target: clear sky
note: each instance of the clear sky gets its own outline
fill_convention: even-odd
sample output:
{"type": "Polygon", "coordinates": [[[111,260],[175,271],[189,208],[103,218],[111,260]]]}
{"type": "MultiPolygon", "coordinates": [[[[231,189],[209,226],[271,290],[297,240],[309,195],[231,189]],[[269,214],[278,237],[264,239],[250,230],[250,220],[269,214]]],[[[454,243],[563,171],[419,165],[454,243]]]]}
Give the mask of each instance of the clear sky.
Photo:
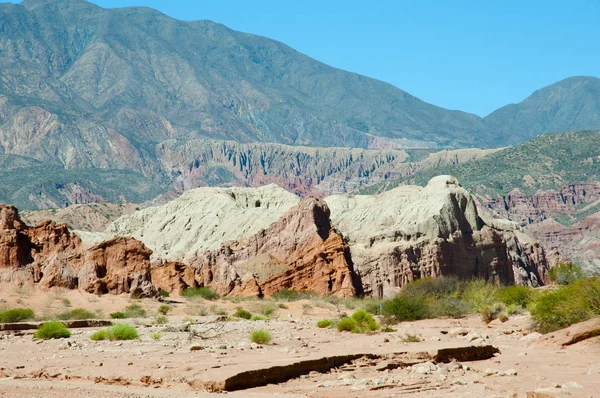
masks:
{"type": "Polygon", "coordinates": [[[524,1],[370,0],[91,0],[102,7],[149,6],[177,19],[188,20],[207,19],[224,24],[231,28],[276,39],[316,59],[333,66],[388,82],[426,101],[446,108],[463,110],[483,116],[503,105],[521,101],[537,89],[567,77],[578,75],[600,76],[600,0],[542,1],[530,0],[524,1]]]}

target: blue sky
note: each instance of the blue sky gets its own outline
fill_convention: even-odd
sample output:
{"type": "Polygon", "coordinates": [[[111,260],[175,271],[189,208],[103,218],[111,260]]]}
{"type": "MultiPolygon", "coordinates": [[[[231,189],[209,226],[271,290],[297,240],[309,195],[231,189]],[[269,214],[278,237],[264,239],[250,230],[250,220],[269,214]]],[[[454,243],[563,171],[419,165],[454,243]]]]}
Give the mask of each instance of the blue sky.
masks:
{"type": "Polygon", "coordinates": [[[521,101],[537,89],[570,76],[579,75],[600,76],[600,2],[596,0],[584,1],[480,1],[322,0],[169,0],[92,0],[101,7],[149,6],[178,19],[188,20],[207,19],[224,24],[231,28],[279,40],[302,52],[330,65],[388,82],[426,101],[446,108],[463,110],[483,116],[503,105],[521,101]]]}

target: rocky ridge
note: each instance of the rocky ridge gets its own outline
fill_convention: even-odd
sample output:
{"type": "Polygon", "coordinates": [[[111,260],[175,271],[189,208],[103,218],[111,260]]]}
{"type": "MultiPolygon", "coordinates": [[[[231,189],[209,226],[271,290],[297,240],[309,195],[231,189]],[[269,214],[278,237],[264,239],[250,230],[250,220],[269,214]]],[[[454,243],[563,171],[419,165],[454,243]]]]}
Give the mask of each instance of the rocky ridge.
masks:
{"type": "Polygon", "coordinates": [[[304,289],[308,285],[296,276],[299,266],[306,268],[309,279],[315,275],[314,267],[328,271],[313,288],[322,292],[340,292],[338,281],[345,281],[344,292],[350,284],[354,291],[383,296],[392,295],[408,281],[428,276],[455,275],[465,278],[480,277],[498,282],[537,285],[544,284],[547,269],[552,264],[541,245],[518,230],[516,225],[480,216],[474,199],[452,176],[441,176],[433,179],[426,188],[411,186],[401,187],[380,195],[336,195],[325,198],[326,206],[315,199],[306,199],[294,206],[300,200],[278,187],[217,189],[211,188],[197,189],[166,205],[148,208],[117,220],[106,230],[105,237],[126,236],[132,232],[155,251],[154,258],[157,262],[180,261],[191,265],[196,271],[196,282],[202,286],[212,286],[224,294],[247,292],[260,295],[272,291],[268,286],[304,289]],[[212,216],[217,209],[230,212],[222,227],[217,227],[212,216]],[[315,266],[312,253],[318,253],[325,261],[315,266]],[[212,208],[193,205],[197,201],[212,204],[212,208]],[[259,207],[254,205],[258,194],[263,195],[259,207]],[[236,198],[243,198],[241,207],[232,196],[233,191],[236,198]],[[269,224],[267,217],[278,220],[269,224]],[[275,218],[273,209],[281,214],[275,218]],[[176,246],[179,250],[164,250],[176,246]]]}

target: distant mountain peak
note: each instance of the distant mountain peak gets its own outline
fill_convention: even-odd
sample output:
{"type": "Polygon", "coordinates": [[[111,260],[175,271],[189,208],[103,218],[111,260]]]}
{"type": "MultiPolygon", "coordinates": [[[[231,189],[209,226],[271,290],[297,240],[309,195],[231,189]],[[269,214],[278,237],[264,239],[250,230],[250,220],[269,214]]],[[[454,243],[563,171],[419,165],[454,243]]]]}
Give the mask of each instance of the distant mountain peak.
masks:
{"type": "Polygon", "coordinates": [[[63,8],[80,7],[90,7],[99,8],[96,5],[85,0],[22,0],[21,5],[30,10],[33,10],[37,8],[47,6],[51,6],[63,8]]]}

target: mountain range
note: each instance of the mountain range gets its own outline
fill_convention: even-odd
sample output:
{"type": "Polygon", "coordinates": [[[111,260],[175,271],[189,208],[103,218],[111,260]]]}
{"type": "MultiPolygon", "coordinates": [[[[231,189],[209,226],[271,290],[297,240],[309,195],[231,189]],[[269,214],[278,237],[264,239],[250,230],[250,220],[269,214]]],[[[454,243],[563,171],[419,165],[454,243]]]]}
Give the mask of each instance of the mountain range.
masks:
{"type": "Polygon", "coordinates": [[[356,179],[367,177],[383,163],[379,160],[365,163],[363,154],[338,147],[394,150],[383,155],[386,164],[402,156],[401,148],[420,148],[424,158],[435,150],[472,147],[492,148],[521,143],[542,133],[600,128],[600,79],[592,77],[573,77],[543,88],[519,104],[508,105],[483,118],[468,113],[440,108],[425,102],[389,84],[323,64],[279,42],[259,36],[238,32],[211,21],[178,21],[146,7],[104,9],[83,0],[25,0],[20,4],[0,4],[0,168],[3,180],[0,199],[24,207],[61,207],[68,204],[108,200],[142,202],[165,192],[204,185],[250,185],[266,182],[252,173],[285,181],[286,187],[300,193],[307,191],[305,182],[288,182],[299,177],[320,183],[328,174],[342,172],[353,164],[356,169],[343,178],[356,188],[356,179]],[[328,164],[324,173],[321,166],[301,168],[302,159],[316,157],[308,147],[330,147],[318,156],[328,164]],[[285,176],[269,174],[266,156],[291,166],[285,176]],[[247,163],[259,164],[248,171],[247,163]],[[188,177],[196,168],[194,179],[188,177]]]}

